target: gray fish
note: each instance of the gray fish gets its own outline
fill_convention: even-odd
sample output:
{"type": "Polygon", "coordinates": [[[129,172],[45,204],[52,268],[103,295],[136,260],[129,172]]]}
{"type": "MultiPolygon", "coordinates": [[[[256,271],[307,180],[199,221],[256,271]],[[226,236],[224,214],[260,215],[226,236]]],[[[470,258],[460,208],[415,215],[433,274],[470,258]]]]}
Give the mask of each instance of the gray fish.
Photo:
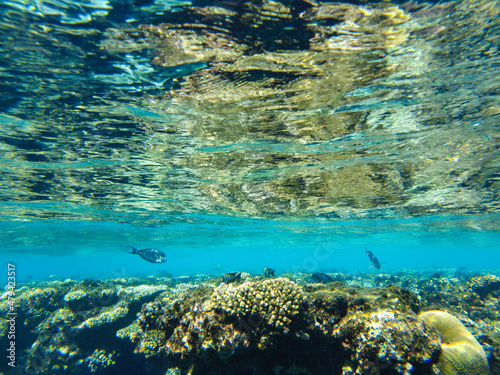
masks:
{"type": "Polygon", "coordinates": [[[331,277],[326,274],[322,273],[315,273],[310,276],[310,280],[315,283],[327,283],[335,281],[331,278],[331,277]]]}
{"type": "Polygon", "coordinates": [[[374,268],[380,269],[381,267],[381,265],[379,261],[372,252],[365,248],[366,252],[366,253],[369,257],[369,258],[373,265],[370,267],[376,267],[374,268]]]}
{"type": "Polygon", "coordinates": [[[227,273],[222,276],[221,281],[228,284],[228,283],[232,283],[241,279],[241,272],[236,272],[234,273],[227,273]]]}
{"type": "Polygon", "coordinates": [[[162,251],[155,249],[148,248],[148,249],[137,250],[136,248],[132,247],[131,246],[132,250],[129,254],[137,254],[142,258],[147,261],[153,263],[164,263],[166,260],[166,256],[162,251]]]}
{"type": "Polygon", "coordinates": [[[275,270],[273,269],[267,268],[269,267],[264,267],[264,276],[267,277],[274,277],[275,275],[275,270]]]}

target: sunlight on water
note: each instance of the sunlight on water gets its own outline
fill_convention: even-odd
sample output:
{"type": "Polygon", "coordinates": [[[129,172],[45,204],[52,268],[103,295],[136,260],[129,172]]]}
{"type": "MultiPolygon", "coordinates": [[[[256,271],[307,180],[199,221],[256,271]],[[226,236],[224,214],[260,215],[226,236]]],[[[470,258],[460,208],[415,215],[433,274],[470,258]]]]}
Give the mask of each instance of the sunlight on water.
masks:
{"type": "Polygon", "coordinates": [[[64,21],[59,13],[46,11],[47,18],[41,18],[42,6],[30,7],[28,19],[19,3],[4,3],[2,24],[4,55],[2,117],[2,167],[6,188],[2,193],[5,218],[52,218],[118,220],[121,213],[182,212],[277,219],[311,217],[338,219],[388,219],[439,214],[481,214],[498,212],[498,81],[495,37],[497,2],[483,2],[480,20],[491,27],[487,33],[477,28],[476,2],[464,1],[451,6],[424,3],[382,7],[375,5],[327,4],[318,7],[305,2],[298,8],[268,3],[261,10],[249,3],[224,7],[178,7],[174,13],[155,14],[153,5],[119,7],[109,2],[84,4],[64,3],[66,15],[78,10],[78,18],[90,17],[83,26],[64,21]],[[149,24],[142,18],[120,25],[118,15],[133,18],[149,6],[152,17],[149,24]],[[459,18],[461,8],[472,11],[464,18],[459,18]],[[109,13],[93,15],[99,9],[109,13]],[[275,28],[272,38],[267,31],[275,28]]]}

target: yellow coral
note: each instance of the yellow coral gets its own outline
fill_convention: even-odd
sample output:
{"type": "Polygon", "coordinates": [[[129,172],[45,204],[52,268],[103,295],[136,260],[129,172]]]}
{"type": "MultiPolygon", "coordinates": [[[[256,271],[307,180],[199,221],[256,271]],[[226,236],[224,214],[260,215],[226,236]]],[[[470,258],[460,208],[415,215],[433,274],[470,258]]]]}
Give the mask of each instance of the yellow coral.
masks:
{"type": "Polygon", "coordinates": [[[302,289],[297,284],[290,280],[285,278],[276,278],[276,279],[261,281],[247,281],[237,286],[230,284],[222,284],[214,290],[211,298],[213,307],[223,310],[232,315],[242,316],[248,314],[257,314],[264,318],[268,324],[273,325],[277,328],[285,326],[291,322],[291,317],[299,312],[299,309],[304,299],[302,289]]]}
{"type": "Polygon", "coordinates": [[[440,334],[442,341],[441,345],[442,351],[439,360],[439,369],[443,375],[490,375],[487,358],[483,349],[473,336],[459,320],[450,314],[442,311],[428,311],[419,315],[419,318],[431,327],[435,328],[440,334]]]}
{"type": "Polygon", "coordinates": [[[116,363],[114,359],[114,353],[106,353],[104,350],[96,349],[95,350],[92,355],[87,358],[88,365],[91,373],[97,372],[107,367],[112,366],[116,363]]]}

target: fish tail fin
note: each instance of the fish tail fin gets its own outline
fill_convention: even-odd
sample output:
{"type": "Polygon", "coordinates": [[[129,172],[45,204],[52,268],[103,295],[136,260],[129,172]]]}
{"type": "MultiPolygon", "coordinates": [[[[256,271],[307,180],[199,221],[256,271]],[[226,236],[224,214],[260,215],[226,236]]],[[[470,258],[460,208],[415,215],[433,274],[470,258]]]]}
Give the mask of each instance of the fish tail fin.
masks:
{"type": "Polygon", "coordinates": [[[137,254],[137,249],[131,246],[130,246],[132,250],[130,253],[131,254],[137,254]]]}

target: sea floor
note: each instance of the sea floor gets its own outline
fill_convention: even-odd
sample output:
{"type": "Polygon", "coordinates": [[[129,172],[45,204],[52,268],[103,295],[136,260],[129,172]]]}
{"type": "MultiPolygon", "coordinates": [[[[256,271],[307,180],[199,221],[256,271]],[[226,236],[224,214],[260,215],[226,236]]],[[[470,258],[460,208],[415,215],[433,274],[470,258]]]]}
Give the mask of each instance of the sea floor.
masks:
{"type": "Polygon", "coordinates": [[[268,374],[452,374],[443,359],[450,358],[470,374],[485,374],[473,362],[478,361],[488,365],[492,375],[500,375],[500,275],[461,269],[388,273],[332,273],[326,274],[286,273],[272,278],[241,273],[241,279],[226,284],[218,277],[205,275],[120,278],[101,280],[56,280],[24,283],[2,294],[0,308],[13,315],[1,314],[1,347],[12,349],[1,365],[0,372],[4,374],[268,374]],[[450,357],[449,349],[462,344],[464,335],[468,335],[471,346],[479,349],[475,358],[450,357]],[[445,321],[450,327],[447,337],[437,325],[420,314],[434,310],[442,311],[445,321]]]}

